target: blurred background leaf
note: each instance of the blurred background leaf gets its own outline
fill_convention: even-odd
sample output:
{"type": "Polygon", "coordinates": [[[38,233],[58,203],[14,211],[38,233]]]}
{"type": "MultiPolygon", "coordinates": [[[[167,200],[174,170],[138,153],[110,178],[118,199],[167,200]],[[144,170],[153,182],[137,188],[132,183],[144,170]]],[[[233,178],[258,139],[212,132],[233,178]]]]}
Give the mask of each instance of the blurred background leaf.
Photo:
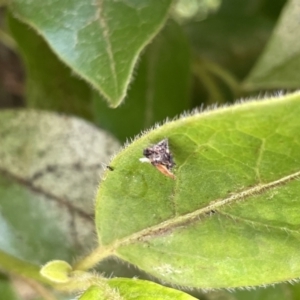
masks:
{"type": "Polygon", "coordinates": [[[300,33],[299,28],[300,6],[298,0],[290,0],[285,7],[273,33],[263,54],[257,62],[253,70],[245,82],[245,88],[257,90],[264,89],[297,89],[300,85],[300,77],[299,73],[300,67],[300,33]]]}
{"type": "MultiPolygon", "coordinates": [[[[109,158],[119,147],[119,143],[106,133],[78,119],[44,112],[32,111],[11,111],[0,111],[0,250],[19,259],[38,265],[42,264],[52,259],[63,259],[71,262],[74,257],[85,253],[94,243],[93,201],[94,193],[99,181],[103,163],[107,162],[109,158]]],[[[7,262],[0,261],[0,266],[7,262]]]]}

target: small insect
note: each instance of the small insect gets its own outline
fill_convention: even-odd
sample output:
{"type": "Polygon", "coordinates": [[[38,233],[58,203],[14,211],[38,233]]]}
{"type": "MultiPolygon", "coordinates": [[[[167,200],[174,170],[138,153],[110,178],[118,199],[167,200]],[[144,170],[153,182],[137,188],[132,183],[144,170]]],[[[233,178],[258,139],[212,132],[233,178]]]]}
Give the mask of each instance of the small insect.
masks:
{"type": "Polygon", "coordinates": [[[169,139],[165,139],[154,145],[143,150],[143,155],[146,157],[139,160],[142,162],[148,162],[152,164],[159,171],[166,176],[171,177],[169,178],[175,179],[175,175],[171,172],[172,169],[175,165],[172,155],[169,149],[168,140],[169,139]]]}

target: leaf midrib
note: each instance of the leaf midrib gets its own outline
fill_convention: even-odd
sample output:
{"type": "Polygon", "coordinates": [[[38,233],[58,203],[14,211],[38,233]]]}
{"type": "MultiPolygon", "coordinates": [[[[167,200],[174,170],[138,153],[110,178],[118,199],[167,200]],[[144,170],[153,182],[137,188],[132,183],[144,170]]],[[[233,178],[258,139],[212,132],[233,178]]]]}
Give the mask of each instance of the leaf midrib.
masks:
{"type": "Polygon", "coordinates": [[[115,241],[109,245],[105,246],[105,248],[110,248],[114,252],[121,246],[129,245],[137,241],[142,242],[150,239],[155,236],[164,235],[173,230],[179,227],[199,221],[199,217],[207,214],[223,206],[228,205],[234,202],[243,201],[248,198],[254,195],[259,195],[264,193],[269,190],[286,184],[300,177],[300,171],[299,171],[292,174],[266,184],[259,184],[255,186],[234,194],[229,197],[221,199],[210,201],[208,205],[192,212],[179,216],[172,218],[158,224],[142,230],[120,239],[115,241]]]}
{"type": "Polygon", "coordinates": [[[211,201],[207,206],[187,214],[175,217],[125,237],[106,245],[101,245],[88,256],[74,265],[74,269],[86,270],[94,266],[101,261],[112,255],[118,255],[117,251],[120,247],[139,242],[150,240],[152,237],[162,235],[166,236],[171,230],[199,221],[200,216],[206,215],[216,209],[234,202],[242,201],[254,195],[259,195],[269,190],[286,184],[300,177],[300,171],[299,171],[266,184],[260,184],[225,198],[211,201]]]}
{"type": "Polygon", "coordinates": [[[111,42],[109,36],[109,28],[104,17],[103,18],[102,12],[104,9],[104,5],[103,0],[98,0],[97,3],[97,9],[98,19],[100,27],[103,31],[103,35],[106,46],[105,50],[106,50],[109,60],[109,65],[111,72],[113,80],[115,91],[118,97],[118,95],[119,91],[118,86],[119,88],[117,74],[115,64],[114,56],[111,42]]]}

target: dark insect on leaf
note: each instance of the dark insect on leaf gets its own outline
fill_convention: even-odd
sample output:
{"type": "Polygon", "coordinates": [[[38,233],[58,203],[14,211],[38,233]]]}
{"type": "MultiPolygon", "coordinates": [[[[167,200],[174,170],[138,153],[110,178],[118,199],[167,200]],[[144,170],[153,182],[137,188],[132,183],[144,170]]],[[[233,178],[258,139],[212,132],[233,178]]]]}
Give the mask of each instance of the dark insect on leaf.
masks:
{"type": "Polygon", "coordinates": [[[175,176],[171,171],[175,164],[173,160],[173,157],[170,151],[168,143],[168,139],[165,139],[154,145],[143,150],[143,155],[144,155],[146,159],[139,159],[143,162],[150,162],[154,167],[155,165],[156,169],[166,176],[170,177],[175,180],[175,176]]]}

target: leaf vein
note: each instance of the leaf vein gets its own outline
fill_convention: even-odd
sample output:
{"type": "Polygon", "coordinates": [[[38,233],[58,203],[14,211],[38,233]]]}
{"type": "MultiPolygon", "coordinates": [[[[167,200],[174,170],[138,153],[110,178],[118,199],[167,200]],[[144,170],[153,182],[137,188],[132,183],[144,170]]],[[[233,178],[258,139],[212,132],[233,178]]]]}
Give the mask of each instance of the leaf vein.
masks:
{"type": "Polygon", "coordinates": [[[218,199],[210,202],[208,205],[190,213],[172,218],[151,227],[132,234],[126,237],[120,239],[114,242],[111,246],[112,248],[116,249],[120,246],[131,244],[137,241],[143,241],[148,240],[155,236],[165,235],[170,232],[179,227],[183,227],[189,224],[196,222],[200,220],[200,216],[206,215],[212,211],[229,204],[239,201],[243,201],[248,198],[254,195],[258,195],[264,192],[286,184],[291,181],[298,179],[300,176],[300,171],[271,182],[264,184],[260,184],[256,186],[252,187],[223,199],[218,199]]]}
{"type": "Polygon", "coordinates": [[[105,19],[102,13],[104,10],[104,6],[103,1],[105,0],[97,0],[98,5],[97,14],[100,26],[103,31],[103,34],[104,40],[106,44],[106,49],[109,59],[109,64],[113,79],[113,83],[115,88],[115,90],[118,94],[118,81],[117,76],[116,69],[112,47],[110,39],[109,29],[105,19]]]}
{"type": "Polygon", "coordinates": [[[223,215],[232,219],[237,220],[253,225],[253,227],[258,226],[262,227],[266,227],[268,229],[273,229],[277,230],[284,231],[287,233],[299,234],[300,232],[300,230],[295,230],[284,227],[277,226],[268,224],[265,224],[256,220],[251,220],[244,217],[240,217],[232,214],[233,213],[229,213],[222,211],[218,211],[219,214],[223,215]]]}

